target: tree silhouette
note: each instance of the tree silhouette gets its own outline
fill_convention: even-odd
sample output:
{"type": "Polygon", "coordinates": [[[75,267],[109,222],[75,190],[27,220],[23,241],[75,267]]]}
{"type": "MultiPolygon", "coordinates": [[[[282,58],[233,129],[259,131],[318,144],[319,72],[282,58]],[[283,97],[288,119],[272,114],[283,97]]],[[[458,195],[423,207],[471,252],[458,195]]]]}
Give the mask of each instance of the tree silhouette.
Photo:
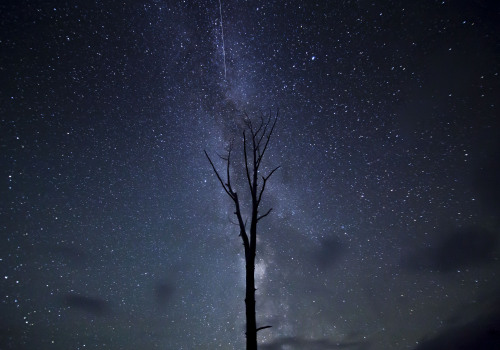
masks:
{"type": "Polygon", "coordinates": [[[271,213],[272,207],[263,214],[259,216],[259,208],[268,180],[279,167],[275,167],[266,175],[260,175],[259,171],[271,137],[273,133],[279,114],[279,109],[273,119],[271,112],[267,118],[261,116],[259,125],[254,125],[249,117],[245,113],[245,127],[243,131],[243,151],[246,180],[250,196],[249,201],[251,211],[249,232],[247,228],[247,221],[244,221],[241,210],[240,199],[231,181],[231,159],[233,148],[233,143],[231,143],[226,156],[219,156],[226,164],[226,182],[223,179],[206,151],[205,154],[213,170],[224,190],[234,203],[239,230],[243,243],[245,254],[246,278],[246,293],[245,297],[246,313],[246,350],[257,350],[257,332],[272,326],[257,327],[255,307],[255,267],[257,226],[260,221],[271,213]]]}

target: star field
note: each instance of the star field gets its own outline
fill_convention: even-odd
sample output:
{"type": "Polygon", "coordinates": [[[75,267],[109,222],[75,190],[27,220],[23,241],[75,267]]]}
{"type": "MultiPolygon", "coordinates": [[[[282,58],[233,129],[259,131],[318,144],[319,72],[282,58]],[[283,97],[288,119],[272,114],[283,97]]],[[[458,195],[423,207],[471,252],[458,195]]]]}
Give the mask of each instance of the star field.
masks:
{"type": "MultiPolygon", "coordinates": [[[[235,145],[235,180],[241,170],[241,132],[245,112],[252,116],[279,110],[279,119],[263,165],[264,170],[282,165],[266,186],[261,210],[274,209],[259,225],[256,270],[257,324],[273,326],[258,333],[260,349],[443,349],[444,344],[493,349],[499,346],[500,300],[499,187],[499,7],[494,1],[220,1],[204,2],[185,1],[107,2],[1,2],[0,7],[0,310],[0,349],[244,349],[244,254],[230,199],[220,186],[202,151],[222,154],[233,138],[235,145]]],[[[245,181],[235,185],[243,197],[245,181]]]]}

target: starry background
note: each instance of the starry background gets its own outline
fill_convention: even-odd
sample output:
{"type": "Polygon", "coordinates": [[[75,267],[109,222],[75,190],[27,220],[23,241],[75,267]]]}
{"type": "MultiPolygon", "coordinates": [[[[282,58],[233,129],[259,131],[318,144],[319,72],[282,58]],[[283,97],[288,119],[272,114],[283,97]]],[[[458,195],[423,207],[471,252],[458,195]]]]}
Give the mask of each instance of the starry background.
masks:
{"type": "Polygon", "coordinates": [[[500,305],[499,250],[500,169],[499,164],[499,6],[495,1],[224,1],[107,1],[103,2],[3,1],[0,5],[0,349],[244,349],[244,272],[243,251],[229,200],[216,179],[202,151],[222,153],[232,137],[239,145],[243,111],[255,116],[281,110],[264,168],[282,165],[270,181],[262,208],[274,207],[272,214],[260,223],[256,272],[258,324],[274,326],[259,333],[260,349],[435,349],[447,344],[498,345],[500,305]]]}

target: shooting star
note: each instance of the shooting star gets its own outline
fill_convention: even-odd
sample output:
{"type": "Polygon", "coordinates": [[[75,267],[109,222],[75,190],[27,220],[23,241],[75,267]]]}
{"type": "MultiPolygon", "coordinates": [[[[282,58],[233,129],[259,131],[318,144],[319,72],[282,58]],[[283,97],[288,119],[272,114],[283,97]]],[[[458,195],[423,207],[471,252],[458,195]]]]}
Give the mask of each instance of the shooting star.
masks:
{"type": "Polygon", "coordinates": [[[221,0],[219,0],[219,4],[220,20],[221,27],[222,41],[223,58],[224,70],[224,74],[225,80],[227,77],[227,73],[225,55],[225,50],[224,35],[223,24],[222,15],[222,11],[221,0]]]}

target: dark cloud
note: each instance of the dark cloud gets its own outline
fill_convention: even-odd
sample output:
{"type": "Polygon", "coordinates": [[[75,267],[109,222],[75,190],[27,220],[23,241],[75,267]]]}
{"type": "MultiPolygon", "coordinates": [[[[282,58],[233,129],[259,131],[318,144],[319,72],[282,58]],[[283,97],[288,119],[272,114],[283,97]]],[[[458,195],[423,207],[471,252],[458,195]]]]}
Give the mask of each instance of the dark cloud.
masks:
{"type": "Polygon", "coordinates": [[[474,320],[466,324],[459,326],[446,329],[432,338],[423,340],[414,350],[431,350],[454,349],[461,350],[470,349],[493,350],[500,349],[500,313],[498,312],[484,316],[481,316],[474,320]]]}
{"type": "Polygon", "coordinates": [[[21,350],[28,349],[28,346],[23,346],[18,344],[17,340],[22,337],[23,332],[22,328],[18,325],[10,324],[6,323],[5,320],[0,320],[0,349],[14,349],[21,350]]]}
{"type": "Polygon", "coordinates": [[[428,269],[446,272],[461,268],[465,268],[477,265],[483,265],[492,261],[492,256],[496,248],[498,241],[498,234],[479,227],[469,227],[452,232],[446,235],[431,247],[427,249],[423,249],[403,259],[403,266],[412,270],[428,269]]]}
{"type": "Polygon", "coordinates": [[[478,169],[474,183],[474,187],[478,192],[481,200],[485,207],[492,208],[496,210],[500,209],[500,164],[495,157],[500,153],[496,152],[494,157],[484,164],[478,169]]]}
{"type": "Polygon", "coordinates": [[[56,245],[52,250],[52,251],[57,259],[75,265],[79,265],[85,262],[87,258],[87,254],[84,250],[74,246],[70,245],[56,245]]]}
{"type": "Polygon", "coordinates": [[[94,297],[89,297],[71,293],[64,296],[63,298],[64,304],[68,306],[79,310],[84,311],[90,314],[100,316],[108,314],[112,311],[109,304],[106,300],[100,298],[94,297]]]}
{"type": "Polygon", "coordinates": [[[366,342],[358,342],[354,341],[350,342],[334,342],[330,340],[326,339],[317,339],[315,340],[298,337],[284,337],[276,340],[270,343],[260,345],[259,347],[264,350],[281,350],[285,348],[288,349],[300,349],[319,350],[342,349],[366,349],[370,345],[366,342]]]}
{"type": "Polygon", "coordinates": [[[338,262],[341,257],[344,253],[345,248],[342,242],[336,237],[331,237],[322,241],[319,249],[313,253],[313,262],[317,264],[320,268],[327,268],[332,266],[338,262]]]}
{"type": "Polygon", "coordinates": [[[165,282],[161,282],[157,283],[154,289],[155,297],[157,303],[163,306],[164,305],[170,300],[174,291],[174,287],[170,284],[165,282]]]}

